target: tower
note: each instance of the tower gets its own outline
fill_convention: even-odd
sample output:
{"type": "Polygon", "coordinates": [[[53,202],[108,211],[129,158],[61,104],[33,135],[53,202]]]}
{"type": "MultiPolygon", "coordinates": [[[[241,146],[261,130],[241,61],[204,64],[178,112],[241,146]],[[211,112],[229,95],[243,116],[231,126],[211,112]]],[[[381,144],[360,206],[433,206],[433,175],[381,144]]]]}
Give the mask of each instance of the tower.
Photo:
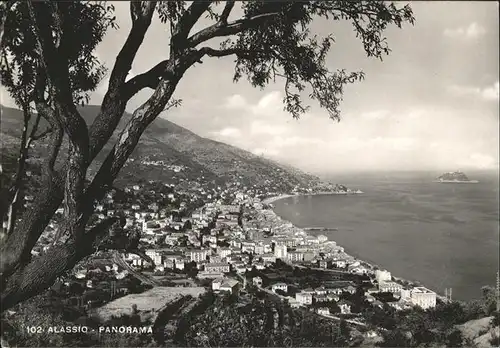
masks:
{"type": "Polygon", "coordinates": [[[500,272],[498,271],[497,270],[496,287],[496,308],[497,312],[500,312],[500,272]]]}

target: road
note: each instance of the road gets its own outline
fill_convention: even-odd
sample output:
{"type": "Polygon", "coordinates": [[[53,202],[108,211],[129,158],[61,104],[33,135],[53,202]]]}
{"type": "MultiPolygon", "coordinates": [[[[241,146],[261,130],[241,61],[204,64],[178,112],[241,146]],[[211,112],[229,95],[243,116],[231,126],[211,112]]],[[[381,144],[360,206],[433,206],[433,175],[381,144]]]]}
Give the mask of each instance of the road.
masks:
{"type": "Polygon", "coordinates": [[[113,253],[113,258],[114,262],[125,269],[135,277],[144,283],[154,286],[159,286],[162,284],[161,283],[151,277],[145,275],[138,271],[134,269],[122,258],[118,252],[113,253]]]}
{"type": "Polygon", "coordinates": [[[315,268],[299,265],[294,265],[294,267],[311,270],[318,271],[333,273],[340,274],[346,274],[353,275],[355,274],[345,271],[344,271],[332,269],[319,268],[313,267],[315,268]]]}

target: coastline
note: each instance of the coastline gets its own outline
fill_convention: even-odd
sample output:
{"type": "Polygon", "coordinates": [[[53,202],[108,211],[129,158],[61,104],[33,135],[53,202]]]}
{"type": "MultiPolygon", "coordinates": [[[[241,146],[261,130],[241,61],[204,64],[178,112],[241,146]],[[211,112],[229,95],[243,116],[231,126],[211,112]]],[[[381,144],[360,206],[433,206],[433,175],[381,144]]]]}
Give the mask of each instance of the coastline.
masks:
{"type": "MultiPolygon", "coordinates": [[[[311,230],[305,228],[301,228],[296,226],[291,222],[283,218],[274,211],[273,203],[286,198],[304,196],[311,196],[331,194],[332,195],[349,195],[353,194],[355,195],[361,193],[353,193],[355,192],[347,193],[326,192],[324,193],[296,194],[284,194],[264,199],[262,203],[270,206],[272,212],[276,218],[293,226],[295,229],[300,230],[306,235],[310,236],[311,230]]],[[[398,276],[392,275],[393,279],[400,284],[405,283],[412,287],[417,287],[419,286],[424,287],[436,293],[437,298],[442,301],[446,301],[448,300],[445,296],[430,288],[426,286],[420,282],[416,280],[411,280],[398,276]]],[[[349,253],[345,248],[337,244],[343,251],[343,256],[348,259],[358,262],[369,270],[373,272],[377,269],[385,269],[375,264],[366,261],[349,253]]],[[[387,267],[386,270],[391,271],[387,269],[387,267]]]]}
{"type": "Polygon", "coordinates": [[[268,205],[280,200],[287,198],[296,197],[308,196],[329,195],[359,195],[365,193],[363,192],[359,192],[355,191],[351,192],[330,192],[326,191],[324,192],[311,193],[297,194],[282,194],[277,196],[269,197],[263,200],[262,203],[268,205]]]}

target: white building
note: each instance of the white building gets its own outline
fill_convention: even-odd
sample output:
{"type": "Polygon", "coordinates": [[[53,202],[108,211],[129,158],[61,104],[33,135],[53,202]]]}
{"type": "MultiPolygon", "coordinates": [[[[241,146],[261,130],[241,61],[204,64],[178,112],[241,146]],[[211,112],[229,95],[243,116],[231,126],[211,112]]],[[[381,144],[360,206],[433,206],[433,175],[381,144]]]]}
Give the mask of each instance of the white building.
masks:
{"type": "Polygon", "coordinates": [[[400,293],[402,289],[402,285],[394,282],[383,281],[378,284],[379,291],[381,292],[400,293]]]}
{"type": "Polygon", "coordinates": [[[277,284],[273,284],[271,288],[273,292],[277,292],[275,291],[280,290],[286,292],[288,291],[288,285],[285,283],[275,283],[277,284]]]}
{"type": "Polygon", "coordinates": [[[324,243],[328,241],[328,237],[324,235],[320,235],[318,236],[317,237],[317,238],[319,242],[320,243],[324,243]]]}
{"type": "Polygon", "coordinates": [[[351,312],[351,306],[349,304],[345,303],[339,303],[339,307],[341,311],[342,314],[350,314],[351,312]]]}
{"type": "Polygon", "coordinates": [[[230,265],[227,263],[209,263],[205,265],[205,272],[210,273],[226,273],[230,271],[230,265]]]}
{"type": "Polygon", "coordinates": [[[288,253],[287,258],[289,261],[294,262],[302,262],[304,259],[304,253],[296,251],[291,251],[293,252],[288,253]]]}
{"type": "Polygon", "coordinates": [[[190,253],[191,262],[192,261],[197,262],[204,261],[206,260],[208,255],[209,255],[209,251],[207,250],[192,250],[190,253]]]}
{"type": "Polygon", "coordinates": [[[319,308],[317,309],[317,313],[320,315],[330,315],[330,311],[328,307],[323,307],[325,308],[319,308]]]}
{"type": "Polygon", "coordinates": [[[285,245],[276,245],[275,247],[274,254],[277,259],[287,260],[287,246],[285,245]]]}
{"type": "Polygon", "coordinates": [[[258,286],[258,287],[262,286],[263,282],[262,278],[258,276],[252,279],[253,285],[258,286]]]}
{"type": "Polygon", "coordinates": [[[392,279],[391,273],[389,271],[383,270],[376,270],[375,273],[375,277],[378,283],[385,282],[390,282],[392,279]]]}
{"type": "Polygon", "coordinates": [[[295,298],[298,303],[305,305],[311,305],[313,300],[313,297],[311,293],[302,292],[298,292],[300,293],[297,293],[295,298]]]}
{"type": "Polygon", "coordinates": [[[434,308],[436,305],[436,300],[437,296],[436,293],[424,287],[416,287],[408,291],[402,291],[402,298],[409,300],[413,305],[419,306],[423,309],[434,308]]]}

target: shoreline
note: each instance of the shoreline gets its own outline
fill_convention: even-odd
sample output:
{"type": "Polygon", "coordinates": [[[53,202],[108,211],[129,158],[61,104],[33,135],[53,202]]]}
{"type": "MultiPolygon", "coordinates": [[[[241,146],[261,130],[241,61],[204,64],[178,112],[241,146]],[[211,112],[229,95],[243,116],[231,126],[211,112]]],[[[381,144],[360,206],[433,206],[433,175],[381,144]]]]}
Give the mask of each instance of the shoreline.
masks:
{"type": "MultiPolygon", "coordinates": [[[[308,196],[325,195],[329,194],[334,195],[356,195],[362,193],[344,193],[326,192],[324,193],[298,194],[284,194],[272,197],[267,198],[261,202],[270,206],[273,213],[279,220],[289,223],[296,229],[303,231],[304,234],[311,236],[311,231],[306,228],[302,228],[297,226],[290,221],[282,217],[274,211],[274,206],[271,204],[283,199],[293,197],[308,196]]],[[[442,301],[449,301],[446,297],[438,292],[426,286],[417,280],[410,280],[402,277],[396,276],[391,274],[393,279],[400,284],[404,282],[408,284],[412,287],[417,287],[419,286],[424,287],[436,293],[437,298],[442,301]]],[[[374,272],[376,268],[381,270],[385,269],[373,263],[368,262],[362,259],[351,254],[341,245],[337,244],[338,247],[342,248],[344,254],[347,258],[358,262],[370,271],[374,272]]],[[[390,271],[387,267],[385,270],[390,271]]],[[[335,229],[331,229],[332,231],[335,229]]]]}
{"type": "Polygon", "coordinates": [[[324,192],[311,193],[295,194],[284,194],[267,198],[262,201],[263,204],[267,204],[268,205],[280,200],[293,197],[311,196],[328,195],[359,195],[365,193],[361,191],[359,192],[355,191],[351,192],[330,192],[326,191],[324,192]]]}

